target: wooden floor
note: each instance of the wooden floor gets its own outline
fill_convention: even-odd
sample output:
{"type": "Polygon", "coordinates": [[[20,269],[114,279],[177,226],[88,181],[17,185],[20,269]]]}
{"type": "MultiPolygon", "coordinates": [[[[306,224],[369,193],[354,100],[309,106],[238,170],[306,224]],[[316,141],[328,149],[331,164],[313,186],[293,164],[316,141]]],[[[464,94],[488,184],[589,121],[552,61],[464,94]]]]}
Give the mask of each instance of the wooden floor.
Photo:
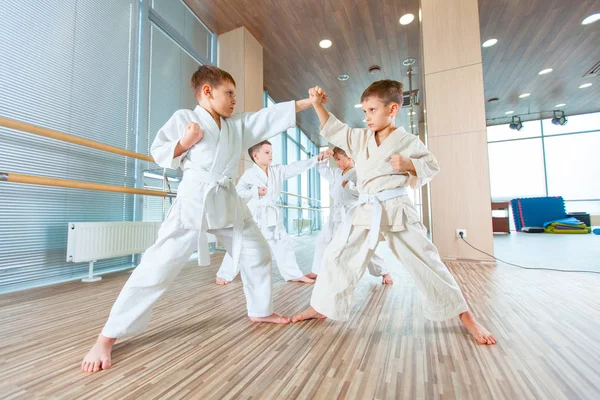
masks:
{"type": "MultiPolygon", "coordinates": [[[[475,344],[456,320],[436,324],[424,319],[412,279],[399,267],[393,268],[395,285],[383,288],[376,279],[366,275],[358,289],[352,319],[345,323],[324,320],[286,326],[250,324],[246,317],[241,283],[237,281],[226,287],[216,287],[213,282],[220,255],[210,269],[188,264],[169,292],[158,302],[150,328],[144,335],[118,342],[115,348],[112,369],[89,376],[78,371],[81,358],[93,343],[128,273],[113,274],[94,284],[75,282],[0,296],[0,398],[123,399],[163,399],[180,398],[201,399],[300,398],[337,399],[600,399],[600,275],[566,274],[461,263],[449,264],[477,316],[496,333],[499,343],[492,348],[475,344]]],[[[307,307],[312,287],[283,282],[276,271],[274,304],[277,312],[290,315],[307,307]]],[[[297,252],[302,266],[309,266],[314,237],[299,238],[297,252]]]]}

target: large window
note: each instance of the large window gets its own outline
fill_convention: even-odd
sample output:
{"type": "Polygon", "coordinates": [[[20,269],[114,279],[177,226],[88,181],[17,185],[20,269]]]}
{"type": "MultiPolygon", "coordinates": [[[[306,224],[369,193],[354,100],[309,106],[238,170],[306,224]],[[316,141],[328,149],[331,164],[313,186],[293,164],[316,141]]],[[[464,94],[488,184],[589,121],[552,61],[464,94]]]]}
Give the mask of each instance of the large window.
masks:
{"type": "Polygon", "coordinates": [[[596,155],[600,146],[600,113],[594,113],[568,117],[568,123],[563,126],[552,124],[551,119],[525,122],[522,131],[511,130],[507,125],[492,126],[487,128],[492,200],[502,201],[520,197],[561,196],[565,199],[567,212],[580,211],[600,215],[600,160],[596,155]]]}
{"type": "MultiPolygon", "coordinates": [[[[201,62],[212,62],[214,37],[180,0],[80,0],[32,2],[5,0],[0,3],[0,116],[26,122],[132,151],[146,152],[158,129],[176,109],[194,106],[188,83],[191,73],[201,62]],[[141,14],[149,16],[140,21],[141,14]]],[[[135,196],[116,193],[17,184],[3,182],[0,191],[0,292],[10,291],[83,277],[87,274],[87,263],[65,263],[68,222],[130,221],[144,216],[154,220],[163,207],[161,199],[152,207],[138,208],[135,196]]],[[[130,187],[162,187],[162,170],[144,173],[150,166],[132,159],[0,127],[0,171],[61,178],[130,187]]],[[[132,256],[98,261],[95,267],[99,274],[132,266],[132,256]]]]}

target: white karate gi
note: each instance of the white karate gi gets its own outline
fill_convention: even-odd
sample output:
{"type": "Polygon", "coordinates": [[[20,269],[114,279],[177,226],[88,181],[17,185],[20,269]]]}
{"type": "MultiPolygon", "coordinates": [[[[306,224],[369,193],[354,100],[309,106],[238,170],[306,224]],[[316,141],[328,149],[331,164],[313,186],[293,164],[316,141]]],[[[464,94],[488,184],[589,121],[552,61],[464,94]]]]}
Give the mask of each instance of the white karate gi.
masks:
{"type": "Polygon", "coordinates": [[[311,304],[319,313],[336,320],[348,320],[354,290],[375,250],[382,238],[386,240],[392,252],[410,272],[423,299],[424,316],[432,320],[445,320],[468,310],[466,302],[456,281],[441,260],[436,248],[426,237],[426,230],[420,221],[417,212],[408,196],[407,186],[409,179],[416,180],[418,185],[426,184],[440,169],[435,158],[418,138],[399,127],[377,147],[374,133],[366,129],[351,129],[331,115],[320,132],[328,141],[341,148],[354,160],[357,174],[358,189],[360,193],[358,205],[353,211],[352,223],[337,232],[326,251],[324,265],[312,293],[311,304]],[[389,161],[391,156],[398,153],[413,160],[417,176],[411,178],[407,173],[394,170],[389,161]]]}
{"type": "MultiPolygon", "coordinates": [[[[330,167],[327,162],[319,162],[317,169],[322,178],[329,182],[329,192],[333,202],[330,211],[328,221],[323,227],[317,238],[314,253],[312,269],[312,273],[319,274],[322,267],[324,253],[327,247],[330,243],[335,233],[340,230],[346,220],[347,214],[351,207],[355,206],[358,201],[359,193],[356,187],[357,178],[355,168],[351,168],[342,175],[342,169],[335,167],[330,167]],[[344,181],[348,181],[346,186],[341,185],[344,181]]],[[[389,272],[384,260],[376,254],[374,254],[367,266],[370,274],[377,277],[382,276],[389,272]]]]}
{"type": "MultiPolygon", "coordinates": [[[[247,205],[253,217],[267,241],[282,277],[287,281],[298,279],[304,275],[298,265],[291,240],[284,227],[279,208],[276,203],[282,191],[284,181],[296,177],[317,164],[317,155],[308,160],[302,160],[286,165],[272,165],[268,167],[268,175],[256,164],[244,172],[237,185],[236,189],[240,197],[250,199],[247,205]],[[259,196],[257,190],[262,187],[268,188],[265,196],[259,196]]],[[[229,282],[233,280],[239,271],[239,264],[236,268],[229,253],[227,253],[216,276],[229,282]]]]}
{"type": "Polygon", "coordinates": [[[141,261],[124,286],[112,309],[102,334],[107,337],[116,338],[138,334],[146,328],[150,320],[152,307],[174,280],[184,264],[197,247],[202,266],[210,263],[206,233],[214,234],[239,263],[241,267],[249,317],[264,317],[272,314],[272,297],[271,260],[266,242],[243,201],[237,194],[233,183],[238,171],[238,162],[243,151],[257,143],[296,125],[295,101],[278,104],[255,113],[244,113],[221,119],[221,130],[206,110],[199,106],[192,110],[178,110],[159,131],[152,145],[151,152],[157,164],[164,168],[182,168],[184,172],[178,191],[177,197],[159,231],[157,242],[146,251],[141,261]],[[190,122],[197,122],[204,135],[203,139],[182,155],[174,159],[174,150],[190,122]]]}

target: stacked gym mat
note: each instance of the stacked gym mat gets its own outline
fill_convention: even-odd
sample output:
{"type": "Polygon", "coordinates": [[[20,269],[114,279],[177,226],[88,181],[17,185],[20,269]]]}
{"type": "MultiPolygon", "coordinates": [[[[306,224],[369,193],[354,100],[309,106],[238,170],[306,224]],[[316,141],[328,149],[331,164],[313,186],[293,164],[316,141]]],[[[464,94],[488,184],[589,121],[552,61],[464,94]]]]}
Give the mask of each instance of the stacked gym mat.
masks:
{"type": "Polygon", "coordinates": [[[521,232],[524,227],[543,227],[549,221],[553,221],[563,219],[567,217],[564,200],[561,196],[556,197],[520,198],[511,200],[511,203],[516,230],[521,232]]]}

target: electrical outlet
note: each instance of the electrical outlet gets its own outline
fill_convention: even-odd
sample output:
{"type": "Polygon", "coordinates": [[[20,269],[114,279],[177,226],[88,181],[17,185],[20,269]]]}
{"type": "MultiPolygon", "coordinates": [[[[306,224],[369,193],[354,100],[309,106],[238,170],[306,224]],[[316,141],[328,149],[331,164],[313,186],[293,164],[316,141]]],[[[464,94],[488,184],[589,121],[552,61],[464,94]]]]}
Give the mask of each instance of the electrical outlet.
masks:
{"type": "Polygon", "coordinates": [[[456,236],[457,238],[461,238],[461,232],[462,234],[462,238],[466,238],[467,237],[467,233],[466,229],[456,229],[456,236]]]}

